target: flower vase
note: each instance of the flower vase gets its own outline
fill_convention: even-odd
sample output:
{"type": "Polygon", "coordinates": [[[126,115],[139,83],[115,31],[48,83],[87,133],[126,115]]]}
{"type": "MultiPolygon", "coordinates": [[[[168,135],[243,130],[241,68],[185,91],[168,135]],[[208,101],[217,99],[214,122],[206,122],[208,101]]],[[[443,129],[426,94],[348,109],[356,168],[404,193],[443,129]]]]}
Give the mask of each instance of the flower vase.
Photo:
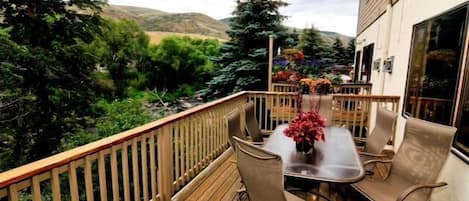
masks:
{"type": "Polygon", "coordinates": [[[304,139],[302,142],[298,143],[296,143],[296,148],[297,152],[302,152],[300,153],[308,154],[313,153],[314,149],[314,144],[312,145],[307,142],[304,139]]]}

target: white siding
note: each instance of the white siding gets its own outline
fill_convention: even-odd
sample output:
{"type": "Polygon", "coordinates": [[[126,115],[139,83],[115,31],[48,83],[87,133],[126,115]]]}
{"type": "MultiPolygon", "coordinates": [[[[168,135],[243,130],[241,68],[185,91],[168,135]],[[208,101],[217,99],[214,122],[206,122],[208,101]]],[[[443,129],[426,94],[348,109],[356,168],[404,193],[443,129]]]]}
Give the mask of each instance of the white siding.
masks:
{"type": "MultiPolygon", "coordinates": [[[[392,8],[392,20],[390,34],[389,52],[388,56],[394,56],[394,68],[392,74],[382,72],[372,71],[371,80],[373,87],[372,93],[376,95],[397,95],[401,96],[400,111],[402,115],[402,111],[410,52],[413,26],[418,23],[444,12],[465,2],[465,0],[399,0],[392,8]]],[[[448,182],[450,186],[435,191],[431,200],[436,201],[469,201],[469,166],[453,154],[451,154],[441,176],[441,180],[448,182]]],[[[379,19],[357,36],[357,50],[361,50],[365,46],[374,42],[375,47],[373,60],[380,58],[382,63],[385,58],[386,40],[386,32],[388,28],[387,12],[379,18],[379,19]]],[[[398,145],[402,142],[405,120],[401,114],[398,120],[396,139],[396,144],[398,145]]],[[[393,148],[397,150],[397,146],[393,148]]]]}

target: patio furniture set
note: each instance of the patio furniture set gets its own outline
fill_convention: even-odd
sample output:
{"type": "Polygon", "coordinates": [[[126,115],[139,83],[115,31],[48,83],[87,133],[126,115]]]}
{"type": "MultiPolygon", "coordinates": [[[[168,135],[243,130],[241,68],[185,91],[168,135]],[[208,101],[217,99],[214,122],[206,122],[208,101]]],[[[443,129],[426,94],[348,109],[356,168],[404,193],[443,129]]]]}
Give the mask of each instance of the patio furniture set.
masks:
{"type": "MultiPolygon", "coordinates": [[[[367,199],[378,201],[428,200],[434,188],[446,186],[446,182],[437,182],[437,178],[447,158],[456,128],[433,123],[409,117],[406,122],[404,138],[393,158],[389,160],[384,159],[383,150],[391,138],[398,114],[383,108],[378,108],[375,126],[362,149],[357,149],[349,129],[342,127],[326,127],[324,131],[326,136],[326,141],[314,141],[314,152],[307,154],[297,151],[293,140],[283,134],[288,125],[278,125],[270,135],[261,132],[254,112],[255,104],[250,102],[245,104],[242,111],[235,109],[225,117],[228,126],[229,142],[235,153],[237,167],[244,187],[238,192],[245,192],[250,201],[294,201],[305,200],[289,192],[288,186],[298,180],[311,184],[299,189],[311,191],[322,199],[330,200],[330,195],[324,195],[308,188],[315,186],[319,183],[327,183],[344,197],[348,189],[353,189],[367,199]],[[379,163],[389,164],[385,177],[378,179],[374,177],[373,166],[379,163]]],[[[332,99],[327,97],[316,99],[320,104],[314,110],[329,116],[332,99]]]]}

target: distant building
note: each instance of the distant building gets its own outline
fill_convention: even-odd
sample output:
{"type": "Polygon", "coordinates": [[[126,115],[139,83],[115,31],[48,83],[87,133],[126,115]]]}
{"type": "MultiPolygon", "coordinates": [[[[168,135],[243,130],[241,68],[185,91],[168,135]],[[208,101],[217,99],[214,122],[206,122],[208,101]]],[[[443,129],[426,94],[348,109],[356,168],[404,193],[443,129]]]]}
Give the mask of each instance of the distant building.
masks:
{"type": "MultiPolygon", "coordinates": [[[[397,127],[396,144],[399,145],[402,140],[405,122],[409,116],[456,127],[458,128],[458,133],[451,151],[447,165],[442,172],[441,179],[449,183],[449,187],[442,190],[435,191],[431,200],[453,200],[458,201],[469,200],[469,70],[468,66],[469,44],[469,2],[464,0],[360,0],[356,44],[356,53],[354,75],[354,79],[372,83],[372,95],[401,95],[400,116],[397,127]]],[[[398,146],[393,149],[397,150],[398,146]]]]}

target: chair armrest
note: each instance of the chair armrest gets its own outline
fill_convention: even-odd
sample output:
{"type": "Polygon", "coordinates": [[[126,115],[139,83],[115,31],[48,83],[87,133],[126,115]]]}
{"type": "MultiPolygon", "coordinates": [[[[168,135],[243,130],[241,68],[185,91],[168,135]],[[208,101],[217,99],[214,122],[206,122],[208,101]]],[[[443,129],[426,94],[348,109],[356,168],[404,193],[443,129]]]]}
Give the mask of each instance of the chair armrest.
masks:
{"type": "Polygon", "coordinates": [[[263,146],[264,144],[264,142],[249,142],[252,144],[256,146],[263,146]]]}
{"type": "Polygon", "coordinates": [[[441,187],[448,185],[446,182],[440,182],[438,183],[430,184],[426,184],[414,185],[408,188],[402,192],[396,200],[397,201],[404,201],[408,196],[417,191],[423,189],[432,188],[430,189],[441,187]]]}
{"type": "Polygon", "coordinates": [[[394,161],[392,160],[382,160],[379,159],[375,160],[369,160],[364,162],[363,165],[364,166],[366,166],[370,164],[379,163],[391,163],[394,161]]]}
{"type": "Polygon", "coordinates": [[[378,158],[380,157],[384,157],[387,155],[381,154],[376,154],[365,152],[363,152],[359,151],[358,154],[361,155],[369,156],[378,158]]]}
{"type": "MultiPolygon", "coordinates": [[[[364,162],[363,165],[364,166],[365,166],[376,163],[391,163],[394,161],[390,160],[382,160],[378,159],[376,160],[369,160],[364,162]]],[[[390,170],[387,170],[386,175],[385,174],[384,179],[388,178],[389,174],[390,174],[390,170]]],[[[373,175],[373,173],[367,172],[366,175],[373,175]]]]}

